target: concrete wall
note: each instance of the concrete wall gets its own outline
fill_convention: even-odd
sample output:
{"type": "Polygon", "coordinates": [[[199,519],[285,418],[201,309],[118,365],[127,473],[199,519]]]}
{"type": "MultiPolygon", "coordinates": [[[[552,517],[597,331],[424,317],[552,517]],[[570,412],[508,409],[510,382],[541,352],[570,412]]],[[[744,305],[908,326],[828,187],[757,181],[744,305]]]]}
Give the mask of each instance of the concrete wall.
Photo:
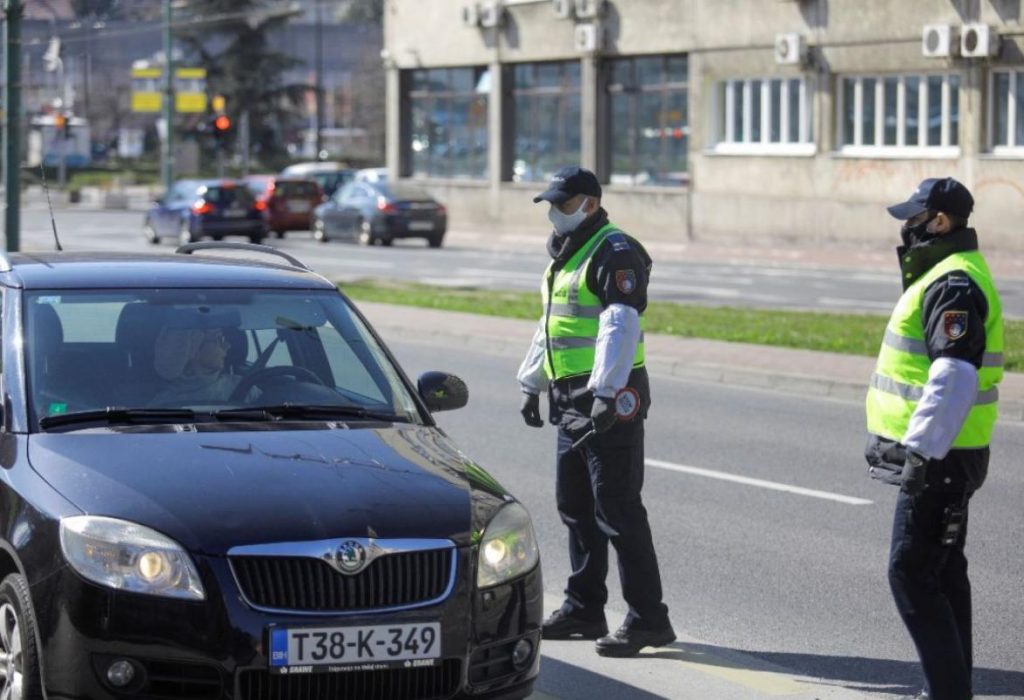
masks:
{"type": "MultiPolygon", "coordinates": [[[[1024,253],[1024,240],[1015,223],[1024,209],[1024,157],[997,157],[987,152],[988,80],[990,67],[1024,66],[1024,14],[1020,0],[858,0],[611,0],[599,24],[607,39],[601,57],[687,52],[690,62],[691,189],[608,187],[605,202],[617,222],[641,235],[673,242],[770,239],[810,242],[892,242],[897,224],[885,212],[883,206],[905,198],[924,177],[951,175],[961,179],[976,195],[974,220],[988,245],[1024,253]],[[837,152],[837,92],[841,75],[870,73],[953,72],[961,75],[959,157],[907,156],[855,157],[837,152]],[[711,101],[717,80],[777,76],[809,76],[813,89],[814,152],[798,156],[722,155],[714,152],[711,101]],[[921,56],[921,34],[924,24],[943,23],[957,27],[975,21],[987,23],[1003,36],[1001,52],[992,60],[936,59],[921,56]],[[809,44],[809,60],[802,66],[777,66],[772,51],[777,33],[800,32],[809,44]]],[[[583,85],[584,106],[582,163],[595,164],[604,145],[596,120],[603,97],[598,87],[600,57],[583,57],[572,48],[574,21],[556,20],[550,1],[509,5],[502,30],[464,27],[460,13],[467,0],[386,0],[385,32],[386,61],[393,76],[405,69],[434,66],[489,65],[542,60],[582,60],[593,84],[583,85]]],[[[547,225],[529,198],[542,187],[501,182],[498,144],[492,150],[491,176],[480,183],[429,182],[428,186],[450,203],[452,226],[514,230],[547,225]]],[[[507,88],[497,81],[491,97],[491,134],[500,134],[501,116],[495,110],[507,88]]],[[[401,136],[397,92],[393,87],[388,126],[391,139],[401,136]]],[[[389,166],[398,169],[401,153],[394,143],[389,150],[389,166]]]]}

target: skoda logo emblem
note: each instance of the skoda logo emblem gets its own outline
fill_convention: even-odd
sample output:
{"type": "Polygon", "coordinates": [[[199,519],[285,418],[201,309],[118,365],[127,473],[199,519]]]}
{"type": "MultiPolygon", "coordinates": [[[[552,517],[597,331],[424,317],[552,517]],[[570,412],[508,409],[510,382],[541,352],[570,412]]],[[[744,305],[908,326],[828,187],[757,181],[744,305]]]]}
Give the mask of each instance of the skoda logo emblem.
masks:
{"type": "Polygon", "coordinates": [[[355,540],[346,540],[337,549],[334,556],[334,561],[335,567],[343,574],[353,574],[357,573],[363,569],[367,562],[367,553],[365,547],[355,540]]]}

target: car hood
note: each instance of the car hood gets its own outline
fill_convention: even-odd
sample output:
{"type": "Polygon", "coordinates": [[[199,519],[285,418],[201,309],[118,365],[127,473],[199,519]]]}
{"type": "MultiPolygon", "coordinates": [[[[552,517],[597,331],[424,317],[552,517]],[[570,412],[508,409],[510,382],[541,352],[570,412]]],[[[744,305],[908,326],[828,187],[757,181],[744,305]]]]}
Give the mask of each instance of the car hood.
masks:
{"type": "Polygon", "coordinates": [[[170,536],[192,552],[218,555],[240,545],[328,539],[349,536],[384,538],[449,538],[464,545],[507,497],[500,485],[470,460],[437,428],[422,426],[326,429],[233,430],[227,426],[216,426],[209,432],[98,430],[32,435],[27,452],[32,467],[60,493],[87,514],[116,517],[144,525],[170,536]]]}

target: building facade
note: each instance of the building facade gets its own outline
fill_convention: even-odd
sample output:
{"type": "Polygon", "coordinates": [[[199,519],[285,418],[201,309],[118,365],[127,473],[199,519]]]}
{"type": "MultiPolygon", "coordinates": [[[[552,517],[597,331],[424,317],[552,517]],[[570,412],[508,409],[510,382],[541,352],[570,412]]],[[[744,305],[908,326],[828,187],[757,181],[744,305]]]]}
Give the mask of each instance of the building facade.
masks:
{"type": "Polygon", "coordinates": [[[387,165],[397,177],[417,179],[448,204],[453,226],[512,231],[534,229],[543,221],[529,198],[559,165],[578,162],[595,170],[605,185],[605,199],[617,222],[646,239],[667,242],[709,241],[892,242],[894,225],[883,206],[906,198],[923,177],[953,175],[976,194],[975,224],[988,245],[1007,251],[1024,251],[1018,219],[1024,208],[1024,21],[1019,0],[461,0],[385,0],[384,57],[387,76],[387,165]]]}

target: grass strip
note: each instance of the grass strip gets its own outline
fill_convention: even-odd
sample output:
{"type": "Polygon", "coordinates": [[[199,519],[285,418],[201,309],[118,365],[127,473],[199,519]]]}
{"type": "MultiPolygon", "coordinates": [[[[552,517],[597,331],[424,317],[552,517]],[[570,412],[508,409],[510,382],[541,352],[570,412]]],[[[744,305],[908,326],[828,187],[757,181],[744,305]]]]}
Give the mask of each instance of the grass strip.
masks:
{"type": "MultiPolygon", "coordinates": [[[[828,313],[711,306],[652,301],[645,314],[647,332],[671,335],[869,356],[877,354],[887,317],[873,314],[828,313]]],[[[340,287],[352,300],[375,302],[532,320],[539,318],[542,311],[539,293],[442,287],[422,284],[362,280],[344,284],[340,287]]],[[[1008,371],[1024,371],[1024,320],[1007,320],[1005,324],[1005,366],[1008,371]]]]}

